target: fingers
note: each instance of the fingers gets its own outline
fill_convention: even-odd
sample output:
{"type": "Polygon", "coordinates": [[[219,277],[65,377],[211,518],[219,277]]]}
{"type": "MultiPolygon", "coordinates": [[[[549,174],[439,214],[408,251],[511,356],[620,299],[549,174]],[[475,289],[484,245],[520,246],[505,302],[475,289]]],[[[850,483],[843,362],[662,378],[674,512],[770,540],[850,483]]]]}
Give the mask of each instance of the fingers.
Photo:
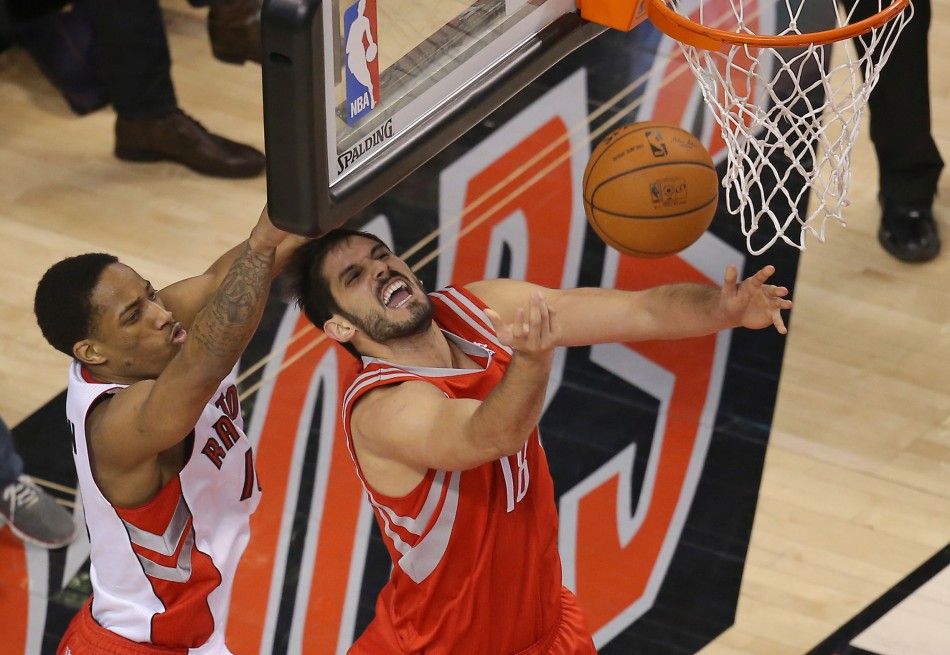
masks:
{"type": "Polygon", "coordinates": [[[777,309],[772,312],[772,323],[775,327],[778,332],[783,335],[787,334],[787,329],[781,314],[780,310],[777,309]]]}
{"type": "Polygon", "coordinates": [[[737,277],[738,275],[736,266],[732,265],[728,265],[726,270],[724,279],[723,290],[729,292],[730,294],[734,294],[737,286],[737,277]]]}
{"type": "Polygon", "coordinates": [[[543,301],[539,293],[533,291],[529,300],[529,317],[528,346],[532,348],[538,348],[541,344],[542,317],[541,306],[543,301]]]}
{"type": "Polygon", "coordinates": [[[552,329],[551,320],[551,312],[547,304],[539,294],[538,295],[540,300],[539,304],[540,316],[540,327],[539,338],[541,343],[548,343],[551,338],[552,329]]]}
{"type": "Polygon", "coordinates": [[[765,286],[766,291],[770,296],[775,297],[785,297],[788,293],[788,289],[784,287],[769,285],[765,286]]]}
{"type": "Polygon", "coordinates": [[[783,286],[763,285],[762,289],[767,298],[771,301],[773,305],[782,309],[790,309],[792,306],[792,301],[786,298],[789,292],[787,288],[783,286]]]}
{"type": "Polygon", "coordinates": [[[486,308],[485,312],[491,322],[495,332],[503,343],[510,344],[513,338],[512,327],[504,323],[500,316],[492,309],[486,308]]]}
{"type": "Polygon", "coordinates": [[[530,352],[549,351],[556,345],[554,339],[555,324],[552,311],[548,306],[542,294],[538,292],[534,292],[529,296],[527,308],[519,308],[512,322],[508,324],[493,310],[486,308],[485,312],[501,341],[506,345],[516,350],[530,352]]]}
{"type": "Polygon", "coordinates": [[[767,294],[770,298],[773,309],[771,313],[772,323],[778,332],[783,335],[787,334],[787,328],[781,314],[781,310],[790,310],[793,305],[792,301],[786,298],[788,293],[788,289],[784,287],[766,285],[765,289],[767,294]]]}
{"type": "Polygon", "coordinates": [[[512,327],[512,334],[518,339],[523,339],[529,334],[530,326],[528,322],[525,318],[525,313],[523,308],[519,308],[516,313],[515,320],[512,327]]]}
{"type": "Polygon", "coordinates": [[[764,284],[775,272],[775,267],[771,265],[767,265],[761,269],[751,278],[760,284],[764,284]]]}
{"type": "MultiPolygon", "coordinates": [[[[787,328],[781,315],[781,311],[791,309],[793,305],[792,301],[786,298],[789,292],[785,286],[763,285],[762,289],[769,301],[772,308],[770,315],[772,324],[779,333],[783,335],[787,334],[787,328]]],[[[756,279],[767,279],[774,271],[774,267],[768,266],[759,271],[756,275],[756,279]]]]}

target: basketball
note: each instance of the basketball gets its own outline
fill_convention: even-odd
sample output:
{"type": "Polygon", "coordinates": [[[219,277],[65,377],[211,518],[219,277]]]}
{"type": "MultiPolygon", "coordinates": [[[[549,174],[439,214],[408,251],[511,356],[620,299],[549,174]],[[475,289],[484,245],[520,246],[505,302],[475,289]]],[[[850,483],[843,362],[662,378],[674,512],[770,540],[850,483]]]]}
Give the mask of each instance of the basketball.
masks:
{"type": "Polygon", "coordinates": [[[376,58],[378,51],[378,46],[374,43],[370,43],[366,50],[366,61],[372,61],[376,58]]]}
{"type": "Polygon", "coordinates": [[[678,252],[695,242],[710,225],[717,207],[719,180],[710,155],[696,137],[680,128],[653,122],[628,124],[611,133],[599,143],[592,153],[584,174],[584,205],[589,223],[604,242],[622,252],[639,257],[660,257],[678,252]]]}

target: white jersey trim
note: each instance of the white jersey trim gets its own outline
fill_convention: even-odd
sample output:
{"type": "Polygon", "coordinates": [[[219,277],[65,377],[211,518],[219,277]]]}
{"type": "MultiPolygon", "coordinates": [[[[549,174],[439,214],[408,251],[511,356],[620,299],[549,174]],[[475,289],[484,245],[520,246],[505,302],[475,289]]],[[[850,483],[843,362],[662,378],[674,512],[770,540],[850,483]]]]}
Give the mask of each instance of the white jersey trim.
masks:
{"type": "Polygon", "coordinates": [[[400,558],[398,565],[416,584],[422,583],[435,569],[441,561],[447,547],[455,521],[458,503],[458,491],[461,474],[459,470],[450,473],[448,488],[442,508],[436,521],[432,528],[424,538],[400,558]]]}
{"type": "Polygon", "coordinates": [[[191,578],[192,568],[192,556],[195,538],[194,530],[190,529],[187,536],[174,568],[161,565],[139,554],[137,556],[146,574],[152,577],[172,582],[185,583],[191,578]]]}
{"type": "Polygon", "coordinates": [[[142,529],[122,519],[131,540],[135,544],[162,555],[167,556],[173,555],[177,549],[189,520],[191,517],[191,513],[185,501],[184,496],[180,494],[175,511],[165,531],[160,535],[142,529]]]}
{"type": "Polygon", "coordinates": [[[440,299],[450,309],[471,327],[494,344],[511,355],[511,349],[500,341],[494,331],[484,326],[492,324],[486,314],[456,289],[448,288],[442,291],[434,292],[431,295],[440,299]],[[462,308],[459,302],[470,308],[471,312],[485,321],[484,325],[473,319],[471,315],[462,308]]]}
{"type": "Polygon", "coordinates": [[[425,528],[429,523],[442,495],[442,490],[446,472],[439,469],[434,476],[425,501],[417,517],[408,517],[396,514],[391,508],[377,501],[370,491],[366,491],[370,496],[371,504],[384,512],[387,520],[413,534],[417,536],[421,536],[425,528]]]}
{"type": "Polygon", "coordinates": [[[374,371],[369,377],[358,384],[355,381],[345,396],[343,403],[343,413],[344,419],[355,394],[362,389],[378,381],[383,381],[390,380],[401,377],[412,378],[418,378],[408,372],[397,369],[384,369],[387,370],[397,370],[400,372],[381,375],[374,371]]]}
{"type": "MultiPolygon", "coordinates": [[[[194,627],[194,635],[207,639],[201,645],[190,648],[189,653],[226,654],[224,633],[234,573],[249,536],[249,519],[261,496],[255,485],[251,497],[242,499],[240,493],[246,478],[246,458],[231,455],[219,467],[200,453],[204,438],[216,439],[215,423],[229,411],[213,402],[215,397],[229,392],[235,377],[233,370],[221,383],[195,423],[195,436],[187,461],[177,476],[181,486],[180,497],[164,499],[163,512],[172,509],[171,516],[152,529],[133,524],[135,513],[126,521],[102,492],[92,472],[86,422],[90,408],[106,394],[118,393],[124,386],[87,379],[80,364],[74,361],[70,369],[65,411],[74,433],[73,457],[90,537],[90,577],[93,588],[92,616],[105,629],[141,644],[177,637],[169,632],[153,636],[154,618],[169,609],[164,603],[173,596],[152,582],[166,581],[189,586],[200,572],[212,581],[217,571],[221,581],[212,589],[195,589],[203,598],[213,628],[206,636],[203,627],[194,627]],[[233,494],[220,492],[231,487],[233,494]],[[211,485],[208,476],[215,476],[211,485]]],[[[246,439],[240,414],[231,419],[240,437],[246,439]]]]}
{"type": "Polygon", "coordinates": [[[447,339],[458,345],[461,350],[468,355],[487,358],[484,366],[478,369],[460,368],[444,368],[397,365],[382,359],[363,357],[364,366],[375,364],[386,365],[399,368],[389,368],[380,370],[400,370],[408,374],[420,377],[445,377],[483,373],[489,368],[495,352],[486,345],[469,341],[446,330],[442,330],[447,339]]]}

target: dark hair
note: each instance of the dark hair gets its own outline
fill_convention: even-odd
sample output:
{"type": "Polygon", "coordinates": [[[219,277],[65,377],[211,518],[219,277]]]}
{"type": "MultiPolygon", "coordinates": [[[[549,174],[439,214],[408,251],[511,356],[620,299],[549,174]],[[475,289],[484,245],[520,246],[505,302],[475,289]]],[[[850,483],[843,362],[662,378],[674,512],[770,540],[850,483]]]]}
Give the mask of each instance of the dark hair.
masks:
{"type": "MultiPolygon", "coordinates": [[[[322,330],[325,322],[331,318],[333,314],[339,314],[349,319],[349,315],[339,307],[331,292],[329,282],[322,273],[323,264],[327,256],[334,248],[352,237],[364,237],[389,248],[379,237],[370,233],[351,229],[342,228],[331,231],[317,239],[308,242],[298,248],[287,267],[286,274],[293,299],[316,328],[322,330]]],[[[359,359],[359,354],[355,347],[349,343],[340,344],[359,359]]]]}
{"type": "Polygon", "coordinates": [[[49,268],[38,283],[34,301],[34,313],[43,335],[54,348],[73,358],[72,348],[78,342],[88,337],[92,331],[95,309],[92,304],[92,293],[105,269],[110,265],[118,262],[117,256],[101,253],[89,253],[63,259],[49,268]]]}

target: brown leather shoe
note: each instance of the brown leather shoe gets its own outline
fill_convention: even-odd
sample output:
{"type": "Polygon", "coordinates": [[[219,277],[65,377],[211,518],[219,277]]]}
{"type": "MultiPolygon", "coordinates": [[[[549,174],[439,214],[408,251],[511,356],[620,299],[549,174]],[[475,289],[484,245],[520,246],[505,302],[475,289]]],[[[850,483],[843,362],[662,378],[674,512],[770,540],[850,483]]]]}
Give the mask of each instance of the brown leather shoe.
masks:
{"type": "Polygon", "coordinates": [[[115,127],[116,140],[114,153],[121,160],[141,162],[168,160],[180,163],[200,173],[213,176],[233,178],[255,177],[263,171],[265,164],[264,155],[253,147],[235,142],[213,134],[178,108],[168,115],[152,119],[126,119],[118,116],[115,127]]]}
{"type": "Polygon", "coordinates": [[[227,63],[242,64],[249,59],[259,64],[262,60],[262,45],[260,20],[261,6],[260,0],[226,0],[210,4],[208,16],[208,29],[213,55],[218,59],[227,63]]]}

